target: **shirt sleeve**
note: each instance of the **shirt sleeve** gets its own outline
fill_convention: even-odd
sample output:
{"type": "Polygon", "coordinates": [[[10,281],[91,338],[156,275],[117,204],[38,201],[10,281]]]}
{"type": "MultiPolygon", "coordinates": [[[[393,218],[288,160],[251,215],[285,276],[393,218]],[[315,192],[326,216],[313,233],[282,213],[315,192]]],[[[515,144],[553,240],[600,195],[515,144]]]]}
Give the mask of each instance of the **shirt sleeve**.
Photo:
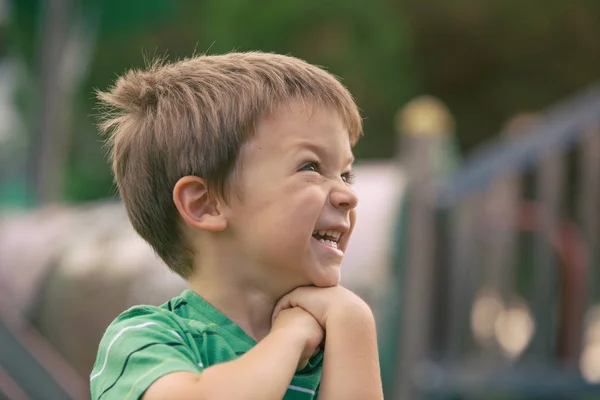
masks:
{"type": "Polygon", "coordinates": [[[100,344],[95,364],[90,377],[92,400],[137,400],[160,377],[173,372],[184,372],[200,373],[203,368],[203,362],[196,357],[185,340],[186,336],[176,322],[163,309],[157,308],[154,310],[148,309],[143,312],[138,312],[133,315],[122,315],[109,326],[100,344]]]}

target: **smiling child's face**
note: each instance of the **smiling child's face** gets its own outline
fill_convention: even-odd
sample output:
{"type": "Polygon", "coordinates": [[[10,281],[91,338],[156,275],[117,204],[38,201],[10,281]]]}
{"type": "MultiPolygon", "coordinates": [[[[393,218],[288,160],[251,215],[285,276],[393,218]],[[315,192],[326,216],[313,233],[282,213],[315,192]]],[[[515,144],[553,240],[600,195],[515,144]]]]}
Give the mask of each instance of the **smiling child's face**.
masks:
{"type": "Polygon", "coordinates": [[[341,263],[354,223],[357,198],[350,184],[353,158],[348,132],[337,113],[323,108],[305,107],[299,102],[291,102],[287,107],[283,107],[258,123],[254,136],[241,149],[235,181],[241,195],[232,197],[225,208],[228,230],[231,237],[232,251],[240,255],[240,268],[252,268],[257,271],[247,271],[278,286],[293,288],[304,285],[331,286],[339,284],[341,263]]]}

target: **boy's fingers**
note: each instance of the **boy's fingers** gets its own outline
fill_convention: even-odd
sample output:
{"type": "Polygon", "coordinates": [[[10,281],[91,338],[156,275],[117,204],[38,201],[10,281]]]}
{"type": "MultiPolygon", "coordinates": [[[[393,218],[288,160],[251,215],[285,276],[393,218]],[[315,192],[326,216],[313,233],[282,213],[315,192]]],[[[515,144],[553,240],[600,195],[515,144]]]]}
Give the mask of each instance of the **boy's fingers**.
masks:
{"type": "Polygon", "coordinates": [[[281,311],[285,309],[296,307],[301,307],[307,309],[302,304],[306,294],[311,293],[311,289],[314,288],[309,286],[307,287],[300,287],[287,294],[280,299],[276,304],[273,313],[272,319],[274,320],[281,311]]]}
{"type": "Polygon", "coordinates": [[[274,309],[272,316],[272,320],[275,320],[278,315],[281,311],[292,307],[290,302],[287,298],[287,296],[286,296],[279,300],[274,309]]]}

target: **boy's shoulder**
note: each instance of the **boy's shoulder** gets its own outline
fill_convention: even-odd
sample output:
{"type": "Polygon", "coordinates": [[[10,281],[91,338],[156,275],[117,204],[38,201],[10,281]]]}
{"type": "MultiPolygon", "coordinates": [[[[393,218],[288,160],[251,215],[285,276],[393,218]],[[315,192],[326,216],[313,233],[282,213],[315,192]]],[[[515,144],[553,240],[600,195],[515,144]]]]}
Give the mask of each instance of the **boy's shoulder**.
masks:
{"type": "Polygon", "coordinates": [[[196,350],[204,350],[210,353],[215,351],[222,352],[224,348],[232,350],[232,354],[241,354],[249,350],[256,343],[236,325],[211,305],[191,290],[185,290],[178,296],[159,306],[147,305],[137,305],[124,311],[112,321],[105,331],[99,346],[99,350],[120,347],[125,351],[132,348],[139,348],[156,343],[170,343],[174,340],[179,340],[183,344],[196,350]]]}
{"type": "Polygon", "coordinates": [[[131,329],[139,329],[147,327],[156,326],[179,333],[203,333],[214,329],[214,324],[207,320],[201,311],[191,308],[188,302],[185,298],[185,292],[180,295],[159,306],[151,305],[136,305],[124,311],[115,318],[105,331],[104,337],[106,338],[123,331],[131,329]]]}
{"type": "Polygon", "coordinates": [[[180,295],[160,306],[144,305],[134,306],[123,312],[108,326],[99,344],[97,357],[90,375],[90,387],[93,399],[137,399],[157,379],[169,373],[182,371],[194,373],[200,372],[208,363],[208,355],[215,351],[214,346],[222,345],[211,338],[210,344],[205,340],[207,331],[211,329],[206,322],[190,319],[190,315],[180,311],[184,306],[180,295]]]}

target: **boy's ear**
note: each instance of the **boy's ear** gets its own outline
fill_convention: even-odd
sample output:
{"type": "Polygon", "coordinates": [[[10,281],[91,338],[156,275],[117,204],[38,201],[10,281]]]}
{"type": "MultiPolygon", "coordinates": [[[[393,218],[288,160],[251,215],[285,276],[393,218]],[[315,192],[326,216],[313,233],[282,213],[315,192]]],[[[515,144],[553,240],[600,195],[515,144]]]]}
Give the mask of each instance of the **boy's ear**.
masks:
{"type": "Polygon", "coordinates": [[[196,229],[215,232],[224,230],[227,225],[227,220],[221,211],[220,202],[214,197],[209,195],[207,185],[204,179],[193,176],[187,176],[180,179],[176,184],[173,191],[173,199],[179,213],[186,224],[196,229]]]}

